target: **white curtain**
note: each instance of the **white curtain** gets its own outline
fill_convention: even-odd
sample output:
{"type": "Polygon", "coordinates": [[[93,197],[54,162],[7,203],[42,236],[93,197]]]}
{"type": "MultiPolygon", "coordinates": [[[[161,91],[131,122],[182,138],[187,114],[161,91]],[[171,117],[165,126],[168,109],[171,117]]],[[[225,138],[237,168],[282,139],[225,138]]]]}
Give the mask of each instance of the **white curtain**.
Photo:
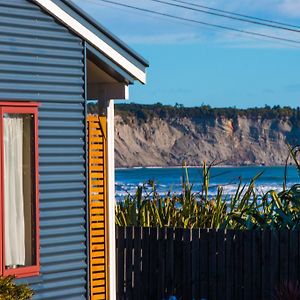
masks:
{"type": "Polygon", "coordinates": [[[25,222],[24,217],[23,184],[23,119],[17,115],[9,115],[3,118],[4,136],[4,192],[5,220],[5,265],[9,267],[13,267],[25,265],[25,222]]]}

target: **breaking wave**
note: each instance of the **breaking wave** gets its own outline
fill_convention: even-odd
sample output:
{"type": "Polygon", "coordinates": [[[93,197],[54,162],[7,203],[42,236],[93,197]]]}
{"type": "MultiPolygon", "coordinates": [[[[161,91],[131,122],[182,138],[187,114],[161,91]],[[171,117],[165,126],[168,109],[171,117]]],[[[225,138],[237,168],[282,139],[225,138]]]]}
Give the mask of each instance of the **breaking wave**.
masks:
{"type": "MultiPolygon", "coordinates": [[[[217,192],[219,186],[223,187],[223,194],[229,196],[235,194],[240,180],[241,179],[243,184],[247,184],[257,174],[262,171],[264,171],[263,175],[257,179],[255,186],[258,194],[262,194],[267,192],[270,190],[274,190],[278,192],[282,190],[284,169],[283,167],[229,167],[219,167],[212,170],[210,184],[209,195],[213,197],[217,192]]],[[[168,168],[138,168],[133,169],[118,169],[116,172],[116,183],[115,188],[117,201],[122,201],[126,195],[134,195],[138,186],[141,186],[151,179],[154,181],[157,191],[161,195],[165,195],[169,190],[173,193],[181,193],[182,189],[181,179],[183,174],[182,169],[168,168]]],[[[193,184],[193,192],[202,192],[201,179],[201,171],[199,168],[189,169],[190,182],[193,184]]],[[[300,182],[297,172],[294,168],[289,168],[288,187],[300,182]]]]}

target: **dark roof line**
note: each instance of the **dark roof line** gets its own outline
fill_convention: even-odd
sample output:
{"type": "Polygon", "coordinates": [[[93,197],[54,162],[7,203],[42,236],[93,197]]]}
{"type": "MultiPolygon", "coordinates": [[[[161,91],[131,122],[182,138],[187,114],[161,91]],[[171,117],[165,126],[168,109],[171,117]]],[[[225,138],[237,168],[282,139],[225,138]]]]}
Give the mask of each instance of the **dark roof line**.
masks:
{"type": "Polygon", "coordinates": [[[102,25],[77,5],[70,0],[61,0],[61,1],[72,9],[88,22],[93,26],[104,34],[124,50],[134,57],[136,59],[146,67],[149,67],[149,62],[126,44],[102,25]]]}

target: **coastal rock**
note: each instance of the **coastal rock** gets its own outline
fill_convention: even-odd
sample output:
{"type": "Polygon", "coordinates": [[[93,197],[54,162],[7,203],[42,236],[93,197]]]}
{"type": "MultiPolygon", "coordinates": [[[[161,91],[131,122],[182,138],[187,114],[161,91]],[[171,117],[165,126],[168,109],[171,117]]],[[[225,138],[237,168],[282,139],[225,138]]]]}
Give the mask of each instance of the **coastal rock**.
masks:
{"type": "Polygon", "coordinates": [[[115,119],[115,159],[117,167],[152,166],[170,166],[181,165],[184,160],[189,165],[201,165],[203,160],[210,162],[215,160],[226,165],[284,165],[288,152],[287,142],[293,145],[300,144],[300,131],[288,117],[271,119],[258,117],[237,116],[233,118],[222,116],[203,118],[190,117],[186,116],[173,118],[154,116],[143,122],[136,116],[125,116],[116,114],[115,119]]]}

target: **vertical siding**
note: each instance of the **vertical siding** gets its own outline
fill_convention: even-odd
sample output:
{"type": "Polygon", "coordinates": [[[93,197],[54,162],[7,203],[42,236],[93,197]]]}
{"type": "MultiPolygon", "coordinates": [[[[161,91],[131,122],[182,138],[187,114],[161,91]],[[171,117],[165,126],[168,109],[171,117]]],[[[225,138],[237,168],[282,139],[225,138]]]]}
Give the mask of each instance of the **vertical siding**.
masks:
{"type": "Polygon", "coordinates": [[[53,19],[42,11],[32,1],[22,0],[0,0],[0,98],[4,100],[31,100],[40,102],[39,117],[40,218],[41,230],[41,277],[29,279],[36,292],[35,299],[86,299],[86,238],[85,215],[85,156],[84,143],[85,139],[84,128],[84,58],[82,41],[53,19]]]}

